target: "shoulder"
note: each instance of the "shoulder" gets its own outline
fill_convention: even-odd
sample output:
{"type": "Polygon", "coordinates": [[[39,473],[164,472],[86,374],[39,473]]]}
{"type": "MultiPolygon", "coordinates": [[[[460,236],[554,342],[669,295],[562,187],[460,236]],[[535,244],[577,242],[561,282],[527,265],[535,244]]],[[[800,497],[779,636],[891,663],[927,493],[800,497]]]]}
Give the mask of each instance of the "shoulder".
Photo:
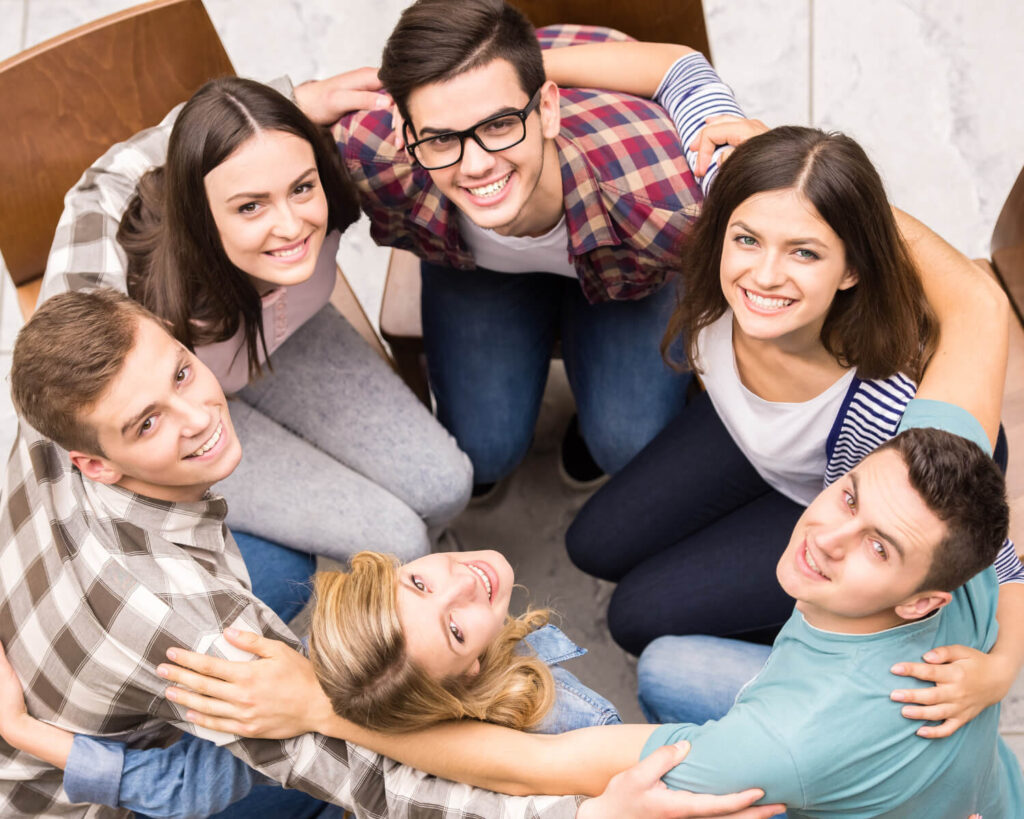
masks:
{"type": "Polygon", "coordinates": [[[589,43],[632,40],[629,36],[619,31],[607,27],[569,24],[558,24],[538,28],[536,34],[542,49],[565,47],[589,43]]]}

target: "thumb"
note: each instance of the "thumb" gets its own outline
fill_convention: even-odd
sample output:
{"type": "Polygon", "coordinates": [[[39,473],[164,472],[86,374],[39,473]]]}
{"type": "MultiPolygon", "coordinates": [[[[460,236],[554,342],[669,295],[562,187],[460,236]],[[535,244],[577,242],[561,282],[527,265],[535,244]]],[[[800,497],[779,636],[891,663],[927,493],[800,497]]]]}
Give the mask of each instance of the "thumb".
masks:
{"type": "Polygon", "coordinates": [[[234,628],[229,628],[224,631],[224,636],[231,645],[263,658],[267,658],[273,655],[275,641],[271,640],[253,632],[234,628]]]}
{"type": "Polygon", "coordinates": [[[674,744],[662,746],[648,756],[634,767],[634,772],[646,781],[655,782],[684,760],[690,749],[690,743],[685,740],[674,744]]]}

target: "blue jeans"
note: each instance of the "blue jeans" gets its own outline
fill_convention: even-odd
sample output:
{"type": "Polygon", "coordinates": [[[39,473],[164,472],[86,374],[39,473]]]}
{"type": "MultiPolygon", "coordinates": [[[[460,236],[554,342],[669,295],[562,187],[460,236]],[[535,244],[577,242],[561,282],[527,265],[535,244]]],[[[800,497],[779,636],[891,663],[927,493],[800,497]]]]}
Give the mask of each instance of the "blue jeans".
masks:
{"type": "Polygon", "coordinates": [[[699,635],[661,637],[650,643],[640,656],[638,664],[638,696],[644,716],[652,723],[691,723],[700,725],[709,720],[721,718],[729,711],[742,687],[756,676],[768,658],[771,647],[737,640],[699,635]]]}
{"type": "Polygon", "coordinates": [[[283,622],[288,623],[304,608],[311,594],[310,579],[316,568],[316,556],[294,550],[243,532],[232,532],[248,570],[254,595],[275,612],[283,622]]]}
{"type": "Polygon", "coordinates": [[[513,471],[530,447],[554,343],[560,337],[567,375],[576,401],[581,433],[598,465],[608,473],[617,472],[683,408],[689,376],[672,371],[661,359],[659,344],[674,303],[674,287],[670,285],[641,300],[588,304],[576,280],[553,274],[505,274],[478,268],[464,271],[423,262],[422,319],[430,381],[437,403],[438,417],[473,463],[475,483],[493,483],[513,471]]]}

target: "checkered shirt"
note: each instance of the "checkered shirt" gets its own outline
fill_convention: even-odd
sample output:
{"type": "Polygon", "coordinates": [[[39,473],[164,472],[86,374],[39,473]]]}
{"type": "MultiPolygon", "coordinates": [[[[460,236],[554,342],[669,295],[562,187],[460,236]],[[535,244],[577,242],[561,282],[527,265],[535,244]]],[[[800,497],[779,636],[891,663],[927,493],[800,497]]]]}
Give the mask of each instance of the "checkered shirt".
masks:
{"type": "MultiPolygon", "coordinates": [[[[348,807],[359,817],[444,817],[568,819],[576,814],[577,797],[506,797],[431,777],[350,744],[311,733],[286,741],[244,739],[194,728],[183,720],[183,710],[162,697],[167,683],[154,670],[172,645],[235,659],[241,654],[223,640],[222,630],[232,625],[301,646],[287,627],[251,593],[246,567],[224,522],[227,506],[217,495],[195,503],[167,503],[87,480],[71,466],[66,452],[22,424],[8,465],[0,507],[0,638],[23,684],[30,714],[70,731],[120,740],[136,747],[166,745],[187,729],[223,744],[252,767],[283,784],[348,807]]],[[[124,817],[128,811],[67,802],[61,771],[0,741],[0,817],[124,817]]]]}
{"type": "MultiPolygon", "coordinates": [[[[583,89],[561,89],[561,132],[555,139],[560,164],[570,254],[585,297],[591,302],[638,299],[655,291],[681,266],[680,250],[703,196],[686,163],[677,130],[666,112],[653,102],[622,94],[583,89]]],[[[362,207],[370,218],[372,236],[378,244],[406,249],[430,262],[463,269],[475,269],[475,263],[460,234],[455,208],[404,150],[398,150],[390,143],[391,117],[387,110],[354,114],[343,119],[339,150],[361,193],[362,207]]],[[[537,31],[543,48],[626,38],[618,32],[582,26],[556,26],[537,31]]]]}

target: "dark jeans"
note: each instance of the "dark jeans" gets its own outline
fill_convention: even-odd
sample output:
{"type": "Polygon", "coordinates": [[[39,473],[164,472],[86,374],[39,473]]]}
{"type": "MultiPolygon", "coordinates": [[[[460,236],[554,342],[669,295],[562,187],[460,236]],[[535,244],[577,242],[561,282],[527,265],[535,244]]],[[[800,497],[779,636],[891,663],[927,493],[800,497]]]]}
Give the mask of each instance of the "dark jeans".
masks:
{"type": "Polygon", "coordinates": [[[472,460],[476,484],[495,482],[515,469],[530,447],[555,339],[560,337],[567,375],[576,401],[581,432],[597,464],[608,473],[616,473],[683,408],[689,376],[677,373],[662,362],[658,345],[675,300],[672,284],[641,300],[588,304],[576,280],[552,274],[508,274],[479,269],[465,271],[422,263],[422,318],[430,381],[437,402],[438,418],[472,460]]]}
{"type": "MultiPolygon", "coordinates": [[[[628,652],[638,655],[652,640],[663,635],[701,634],[769,642],[792,613],[793,600],[782,591],[775,578],[776,565],[804,508],[768,486],[741,452],[718,417],[707,394],[700,394],[627,466],[587,501],[565,535],[570,558],[584,572],[618,583],[609,603],[608,624],[613,638],[628,652]]],[[[993,457],[1005,472],[1007,457],[1006,438],[1001,428],[993,457]]]]}
{"type": "Polygon", "coordinates": [[[254,595],[274,611],[286,624],[303,609],[311,594],[311,577],[316,567],[316,556],[291,549],[247,533],[234,531],[233,535],[248,569],[254,595]]]}

